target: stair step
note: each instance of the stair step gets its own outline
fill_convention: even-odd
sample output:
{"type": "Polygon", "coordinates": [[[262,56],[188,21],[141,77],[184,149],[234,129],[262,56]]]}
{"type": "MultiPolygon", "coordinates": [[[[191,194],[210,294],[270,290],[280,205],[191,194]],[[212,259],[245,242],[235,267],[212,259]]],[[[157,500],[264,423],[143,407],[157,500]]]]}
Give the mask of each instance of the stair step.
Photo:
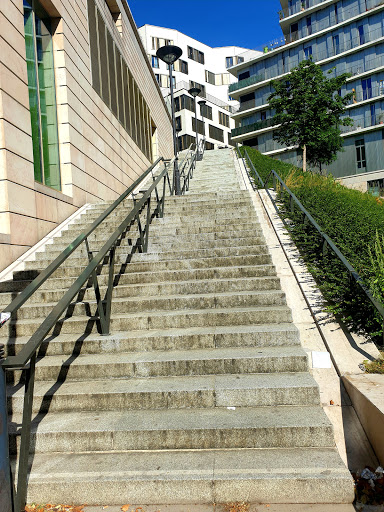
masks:
{"type": "MultiPolygon", "coordinates": [[[[204,280],[172,282],[149,283],[125,285],[122,284],[114,288],[113,294],[113,298],[129,297],[152,296],[205,294],[214,293],[239,291],[266,290],[280,290],[280,281],[278,277],[268,277],[243,278],[222,280],[214,279],[207,281],[204,280]]],[[[31,298],[29,304],[58,302],[66,290],[65,287],[61,289],[38,291],[31,298]]],[[[14,294],[8,293],[0,294],[0,305],[6,306],[13,300],[14,294]]],[[[96,297],[92,285],[86,289],[83,300],[92,300],[96,297]]],[[[100,290],[102,294],[106,292],[106,286],[101,286],[100,290]]]]}
{"type": "MultiPolygon", "coordinates": [[[[280,407],[236,407],[235,411],[225,407],[182,409],[116,411],[56,413],[37,415],[32,422],[31,434],[32,438],[31,444],[35,452],[58,452],[121,451],[128,448],[134,450],[161,450],[178,449],[185,450],[198,449],[263,448],[334,447],[333,427],[320,406],[282,406],[280,407]]],[[[15,431],[11,422],[10,433],[14,437],[15,431]]]]}
{"type": "MultiPolygon", "coordinates": [[[[128,271],[132,273],[141,272],[146,272],[166,270],[174,270],[225,267],[230,263],[233,267],[248,265],[263,265],[271,263],[271,256],[267,253],[263,254],[259,254],[240,256],[232,256],[229,262],[227,257],[216,257],[200,258],[185,260],[178,259],[157,261],[133,261],[129,263],[128,271]]],[[[87,260],[83,258],[84,263],[83,267],[75,266],[60,268],[54,273],[56,277],[68,274],[78,276],[84,268],[87,260]]],[[[44,262],[35,262],[35,267],[40,266],[44,269],[44,262]]],[[[105,264],[105,271],[108,272],[108,266],[105,264]]]]}
{"type": "MultiPolygon", "coordinates": [[[[244,291],[237,290],[236,292],[195,294],[183,295],[169,295],[138,297],[132,297],[126,296],[114,298],[111,311],[115,315],[119,313],[152,312],[186,310],[220,309],[225,308],[260,306],[281,306],[286,304],[284,291],[278,290],[244,291]]],[[[33,303],[25,306],[18,313],[18,319],[46,318],[57,303],[33,303]]],[[[97,305],[94,293],[92,299],[88,301],[82,301],[73,303],[69,306],[70,314],[74,316],[93,316],[97,314],[97,305]]]]}
{"type": "MultiPolygon", "coordinates": [[[[181,281],[219,279],[243,278],[250,277],[254,278],[259,277],[272,277],[276,276],[276,271],[273,265],[250,265],[242,267],[222,267],[206,269],[200,269],[188,270],[152,272],[120,273],[115,273],[115,285],[122,285],[158,282],[172,282],[181,281]]],[[[55,276],[48,279],[44,284],[42,288],[45,290],[50,290],[67,289],[73,283],[75,274],[72,277],[68,271],[69,276],[65,276],[66,268],[55,272],[55,276]]],[[[98,277],[99,286],[106,286],[108,281],[107,270],[109,270],[106,265],[102,272],[98,277]]]]}
{"type": "MultiPolygon", "coordinates": [[[[92,333],[84,337],[71,334],[61,334],[56,337],[49,337],[42,343],[42,352],[47,355],[69,355],[74,353],[93,354],[124,352],[170,351],[179,350],[206,349],[233,347],[254,347],[300,345],[298,330],[291,322],[286,324],[275,324],[239,326],[223,326],[160,330],[147,330],[123,332],[115,332],[108,336],[102,336],[97,333],[92,333]]],[[[30,337],[21,337],[16,339],[10,338],[7,345],[10,349],[10,353],[18,353],[30,337]]]]}
{"type": "MultiPolygon", "coordinates": [[[[291,310],[285,306],[255,306],[250,307],[198,310],[149,312],[130,314],[119,314],[111,317],[111,332],[127,330],[180,328],[181,329],[192,327],[241,325],[271,323],[286,323],[292,321],[291,310]]],[[[59,320],[53,330],[53,334],[66,333],[89,333],[96,329],[98,319],[94,317],[83,317],[67,317],[59,320]]],[[[0,339],[10,336],[14,337],[32,335],[41,323],[42,319],[23,319],[8,322],[8,331],[0,329],[0,339]]]]}
{"type": "MultiPolygon", "coordinates": [[[[33,413],[45,412],[84,411],[125,410],[192,408],[199,404],[199,408],[216,407],[251,407],[276,405],[319,405],[319,396],[317,384],[308,373],[282,373],[280,374],[261,374],[163,377],[147,379],[110,379],[106,380],[64,381],[59,382],[51,381],[36,382],[34,392],[33,413]]],[[[14,391],[11,387],[8,392],[9,400],[9,412],[13,413],[12,420],[16,421],[23,409],[24,389],[14,391]]]]}
{"type": "Polygon", "coordinates": [[[39,360],[36,369],[36,380],[62,380],[64,376],[73,379],[81,380],[93,378],[100,379],[107,378],[141,378],[163,376],[234,374],[246,373],[303,372],[308,371],[308,361],[306,352],[299,346],[267,346],[263,347],[226,347],[211,349],[203,349],[145,352],[121,352],[98,354],[71,354],[65,359],[61,356],[50,356],[39,360]]]}
{"type": "Polygon", "coordinates": [[[145,496],[145,504],[196,504],[241,502],[268,503],[350,503],[354,500],[353,481],[336,451],[330,448],[293,448],[289,449],[271,449],[152,451],[122,451],[87,453],[47,453],[34,455],[28,490],[28,503],[66,503],[69,495],[74,503],[85,503],[100,506],[100,502],[116,505],[123,503],[142,503],[145,496]]]}

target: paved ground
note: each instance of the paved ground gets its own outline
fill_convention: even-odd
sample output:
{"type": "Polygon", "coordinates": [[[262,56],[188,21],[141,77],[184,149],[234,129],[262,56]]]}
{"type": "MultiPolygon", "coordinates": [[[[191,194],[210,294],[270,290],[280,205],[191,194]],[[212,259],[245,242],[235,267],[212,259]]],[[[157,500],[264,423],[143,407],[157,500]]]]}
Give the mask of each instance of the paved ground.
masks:
{"type": "MultiPolygon", "coordinates": [[[[351,505],[291,505],[287,504],[277,505],[271,505],[265,504],[261,505],[253,504],[247,509],[239,505],[237,509],[233,507],[233,512],[352,512],[356,509],[351,505]]],[[[230,506],[225,506],[219,505],[215,506],[189,505],[131,505],[127,512],[232,512],[230,506]]],[[[121,507],[111,507],[85,507],[84,512],[122,512],[121,507]]]]}

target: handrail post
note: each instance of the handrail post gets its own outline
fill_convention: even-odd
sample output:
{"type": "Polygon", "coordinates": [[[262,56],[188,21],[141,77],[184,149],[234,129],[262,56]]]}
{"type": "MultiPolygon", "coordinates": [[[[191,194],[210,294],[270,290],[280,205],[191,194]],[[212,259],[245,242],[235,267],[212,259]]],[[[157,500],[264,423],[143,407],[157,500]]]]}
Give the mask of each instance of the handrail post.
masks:
{"type": "Polygon", "coordinates": [[[24,510],[26,502],[28,471],[28,462],[30,450],[30,437],[32,417],[33,396],[35,376],[36,352],[31,356],[29,367],[25,372],[25,394],[23,412],[21,432],[20,450],[17,485],[17,490],[15,500],[15,512],[18,512],[24,510]]]}
{"type": "Polygon", "coordinates": [[[102,335],[106,336],[110,334],[110,323],[112,300],[114,273],[114,271],[116,247],[117,246],[113,245],[110,251],[109,258],[109,264],[108,281],[104,312],[105,318],[105,327],[103,330],[102,335]]]}
{"type": "Polygon", "coordinates": [[[9,448],[8,427],[8,417],[6,391],[6,378],[5,371],[1,364],[4,354],[4,345],[0,344],[0,510],[3,512],[12,512],[12,488],[10,468],[9,448]]]}

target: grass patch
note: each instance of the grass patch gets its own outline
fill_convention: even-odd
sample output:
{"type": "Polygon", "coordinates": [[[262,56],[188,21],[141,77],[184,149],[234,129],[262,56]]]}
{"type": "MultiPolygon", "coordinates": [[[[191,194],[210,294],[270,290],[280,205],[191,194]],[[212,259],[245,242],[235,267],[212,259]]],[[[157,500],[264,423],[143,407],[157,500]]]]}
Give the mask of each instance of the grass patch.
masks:
{"type": "Polygon", "coordinates": [[[384,352],[381,352],[381,357],[373,361],[364,360],[363,363],[365,368],[365,372],[367,373],[374,374],[384,374],[384,352]]]}

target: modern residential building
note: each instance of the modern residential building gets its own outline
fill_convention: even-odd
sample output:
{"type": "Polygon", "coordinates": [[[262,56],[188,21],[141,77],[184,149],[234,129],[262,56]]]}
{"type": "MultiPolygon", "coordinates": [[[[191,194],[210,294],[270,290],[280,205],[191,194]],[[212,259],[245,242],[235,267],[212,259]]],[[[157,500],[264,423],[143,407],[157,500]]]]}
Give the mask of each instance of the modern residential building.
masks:
{"type": "MultiPolygon", "coordinates": [[[[158,48],[167,44],[173,44],[180,47],[184,53],[174,66],[175,107],[176,115],[176,125],[180,149],[186,149],[195,139],[195,129],[194,100],[188,93],[189,88],[197,87],[202,90],[196,101],[206,100],[206,105],[197,105],[197,123],[198,133],[205,136],[207,149],[231,144],[230,130],[236,125],[229,117],[238,108],[238,102],[228,96],[228,85],[238,81],[226,70],[230,67],[242,62],[243,58],[238,56],[246,50],[236,46],[213,48],[204,44],[176,30],[149,25],[144,25],[138,29],[156,78],[165,96],[168,100],[169,90],[169,71],[166,64],[156,57],[156,52],[158,48]]],[[[251,51],[253,55],[259,54],[251,51]]]]}
{"type": "Polygon", "coordinates": [[[171,119],[159,87],[154,77],[126,0],[5,0],[0,3],[0,78],[0,271],[10,264],[84,204],[117,198],[158,156],[171,157],[173,149],[171,119]]]}
{"type": "Polygon", "coordinates": [[[353,92],[353,99],[344,114],[353,119],[353,126],[343,127],[344,151],[339,153],[337,160],[326,169],[336,177],[343,178],[343,183],[365,190],[377,191],[384,186],[384,0],[281,0],[280,23],[283,34],[282,38],[262,47],[263,54],[255,57],[246,53],[238,56],[245,59],[229,70],[239,81],[229,87],[231,96],[240,101],[240,109],[232,116],[238,125],[232,132],[232,140],[256,147],[263,153],[296,164],[302,162],[301,151],[297,148],[285,148],[273,140],[273,112],[269,108],[267,99],[271,92],[271,79],[289,80],[289,71],[305,59],[312,58],[326,72],[331,70],[333,74],[350,73],[351,75],[341,93],[353,92]]]}

